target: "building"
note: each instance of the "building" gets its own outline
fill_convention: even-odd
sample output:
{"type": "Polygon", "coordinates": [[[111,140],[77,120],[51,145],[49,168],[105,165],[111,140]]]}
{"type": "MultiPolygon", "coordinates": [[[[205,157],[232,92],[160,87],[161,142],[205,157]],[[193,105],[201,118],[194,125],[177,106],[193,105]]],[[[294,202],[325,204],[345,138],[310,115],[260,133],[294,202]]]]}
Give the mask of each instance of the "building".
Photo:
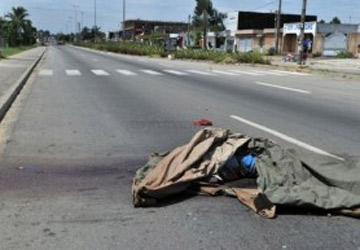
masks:
{"type": "MultiPolygon", "coordinates": [[[[157,21],[145,20],[136,19],[132,20],[126,20],[124,26],[124,35],[126,39],[133,39],[131,40],[141,39],[141,37],[162,35],[167,34],[177,34],[185,32],[188,30],[189,26],[187,23],[181,22],[177,22],[157,21]]],[[[122,31],[120,35],[122,36],[122,31]]]]}
{"type": "MultiPolygon", "coordinates": [[[[228,13],[227,19],[224,22],[226,29],[228,32],[225,43],[225,47],[228,51],[231,46],[233,51],[245,52],[257,50],[261,52],[265,52],[275,46],[276,28],[276,13],[245,12],[241,11],[228,13]]],[[[282,14],[281,17],[280,28],[286,23],[298,22],[302,19],[300,15],[290,14],[282,14]]],[[[317,21],[317,16],[312,16],[310,15],[305,17],[307,21],[317,21]]],[[[279,44],[282,45],[282,28],[280,31],[280,40],[279,44]]]]}
{"type": "MultiPolygon", "coordinates": [[[[325,24],[314,22],[307,22],[304,29],[305,35],[305,39],[310,39],[312,42],[312,48],[309,50],[314,54],[320,54],[326,56],[334,56],[341,52],[349,52],[355,54],[360,53],[360,25],[352,24],[325,24]]],[[[298,45],[298,41],[300,33],[301,23],[288,23],[284,24],[283,33],[283,52],[294,53],[298,53],[299,50],[298,45]]]]}

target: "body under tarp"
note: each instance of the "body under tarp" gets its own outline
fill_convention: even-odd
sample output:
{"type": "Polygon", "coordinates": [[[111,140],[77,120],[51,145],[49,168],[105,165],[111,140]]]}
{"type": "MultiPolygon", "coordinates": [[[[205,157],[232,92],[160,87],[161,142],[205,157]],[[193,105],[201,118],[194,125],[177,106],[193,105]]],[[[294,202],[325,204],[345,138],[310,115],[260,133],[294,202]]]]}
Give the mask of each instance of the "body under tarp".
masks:
{"type": "Polygon", "coordinates": [[[205,128],[196,133],[189,143],[175,149],[169,153],[152,155],[149,162],[143,167],[138,170],[134,178],[132,190],[134,207],[138,207],[155,205],[159,200],[194,188],[201,193],[212,195],[224,194],[236,197],[244,204],[265,218],[274,218],[276,211],[276,205],[283,205],[310,208],[318,208],[354,216],[360,216],[360,164],[358,160],[347,160],[343,161],[324,156],[308,154],[305,158],[300,158],[296,151],[291,149],[285,149],[270,140],[262,138],[254,138],[219,128],[205,128]],[[257,186],[239,187],[226,184],[236,179],[248,178],[241,169],[245,166],[240,162],[237,170],[233,165],[229,173],[229,163],[234,156],[247,157],[251,156],[254,161],[256,172],[251,178],[256,178],[257,186]]]}

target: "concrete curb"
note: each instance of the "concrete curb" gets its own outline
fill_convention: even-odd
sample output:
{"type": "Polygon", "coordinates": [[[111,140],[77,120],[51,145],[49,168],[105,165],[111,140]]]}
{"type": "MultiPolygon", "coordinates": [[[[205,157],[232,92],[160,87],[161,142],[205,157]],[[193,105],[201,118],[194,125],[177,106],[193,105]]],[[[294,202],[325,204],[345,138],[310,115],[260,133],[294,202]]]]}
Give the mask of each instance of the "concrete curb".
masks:
{"type": "Polygon", "coordinates": [[[0,97],[0,123],[4,117],[11,106],[29,78],[33,71],[40,61],[45,53],[46,53],[47,49],[45,49],[41,54],[26,70],[10,89],[6,91],[4,95],[0,97]]]}

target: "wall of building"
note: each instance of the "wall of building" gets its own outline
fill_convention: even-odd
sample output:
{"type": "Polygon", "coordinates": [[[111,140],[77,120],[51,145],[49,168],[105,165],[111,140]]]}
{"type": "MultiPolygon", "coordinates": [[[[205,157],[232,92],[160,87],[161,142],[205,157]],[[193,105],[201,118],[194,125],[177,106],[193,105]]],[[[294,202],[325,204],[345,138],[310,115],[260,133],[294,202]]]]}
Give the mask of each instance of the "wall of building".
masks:
{"type": "Polygon", "coordinates": [[[324,36],[321,34],[316,34],[315,36],[315,40],[313,44],[313,53],[315,54],[322,53],[324,48],[324,36]]]}
{"type": "Polygon", "coordinates": [[[353,33],[348,35],[348,52],[350,52],[354,54],[360,54],[360,33],[353,33]]]}

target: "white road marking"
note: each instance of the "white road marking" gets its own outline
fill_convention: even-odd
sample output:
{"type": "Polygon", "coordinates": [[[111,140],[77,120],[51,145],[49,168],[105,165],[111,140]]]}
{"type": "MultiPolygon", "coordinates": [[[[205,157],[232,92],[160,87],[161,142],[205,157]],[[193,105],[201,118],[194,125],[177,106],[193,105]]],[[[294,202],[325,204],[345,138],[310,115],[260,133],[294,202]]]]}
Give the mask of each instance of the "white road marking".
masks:
{"type": "Polygon", "coordinates": [[[253,72],[261,74],[273,75],[280,76],[284,76],[285,74],[278,73],[267,71],[253,70],[250,71],[253,72]]]}
{"type": "Polygon", "coordinates": [[[303,76],[309,76],[312,74],[298,72],[288,71],[274,70],[270,70],[273,72],[281,73],[285,74],[289,74],[303,76]]]}
{"type": "Polygon", "coordinates": [[[118,69],[120,70],[115,70],[119,73],[127,76],[133,76],[137,75],[137,74],[131,71],[127,70],[122,70],[118,69]]]}
{"type": "Polygon", "coordinates": [[[156,71],[150,70],[139,70],[142,71],[144,73],[152,75],[164,75],[161,73],[156,71]]]}
{"type": "Polygon", "coordinates": [[[90,71],[96,75],[101,76],[105,76],[109,75],[109,73],[103,70],[92,70],[90,71]]]}
{"type": "Polygon", "coordinates": [[[262,74],[251,72],[239,70],[228,70],[231,72],[235,72],[236,73],[249,75],[258,76],[262,75],[262,74]]]}
{"type": "Polygon", "coordinates": [[[196,70],[187,70],[187,72],[188,72],[201,75],[215,76],[217,74],[215,74],[208,72],[196,70]]]}
{"type": "Polygon", "coordinates": [[[341,160],[343,161],[344,159],[338,156],[329,153],[323,150],[303,142],[274,130],[261,125],[250,121],[235,115],[233,115],[229,116],[233,119],[241,122],[248,125],[260,130],[264,131],[277,137],[284,140],[303,148],[316,153],[319,154],[329,156],[336,159],[341,160]]]}
{"type": "Polygon", "coordinates": [[[179,71],[173,70],[162,70],[165,72],[176,75],[189,75],[187,73],[179,71]]]}
{"type": "Polygon", "coordinates": [[[233,76],[237,76],[240,75],[232,72],[229,72],[217,70],[212,70],[209,72],[212,72],[217,74],[226,75],[233,76]]]}
{"type": "Polygon", "coordinates": [[[164,63],[159,63],[159,65],[166,67],[172,68],[172,66],[164,63]]]}
{"type": "Polygon", "coordinates": [[[44,69],[40,71],[39,74],[41,76],[52,76],[53,74],[53,70],[45,69],[44,69]]]}
{"type": "Polygon", "coordinates": [[[267,83],[259,82],[254,82],[257,84],[263,86],[275,88],[282,89],[284,90],[296,92],[306,94],[311,94],[311,92],[309,91],[293,88],[291,88],[283,86],[276,85],[267,83]]]}
{"type": "Polygon", "coordinates": [[[80,76],[81,74],[82,73],[78,70],[66,70],[66,74],[69,76],[80,76]]]}

